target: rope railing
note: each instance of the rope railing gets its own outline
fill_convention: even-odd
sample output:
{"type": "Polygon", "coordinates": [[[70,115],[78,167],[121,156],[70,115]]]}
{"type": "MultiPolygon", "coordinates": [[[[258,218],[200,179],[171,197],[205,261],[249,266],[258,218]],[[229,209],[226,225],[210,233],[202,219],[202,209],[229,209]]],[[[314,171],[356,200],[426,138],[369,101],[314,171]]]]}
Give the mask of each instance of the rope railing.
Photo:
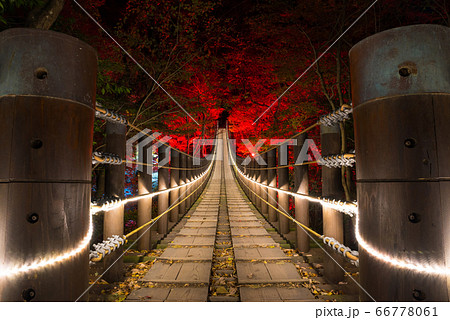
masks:
{"type": "Polygon", "coordinates": [[[338,200],[316,197],[304,194],[291,192],[291,191],[281,189],[266,185],[256,181],[250,178],[241,171],[238,167],[233,157],[232,156],[233,164],[239,173],[247,180],[262,187],[282,193],[289,195],[293,197],[296,197],[307,200],[311,202],[319,203],[323,206],[342,212],[352,217],[357,214],[357,207],[356,203],[351,203],[338,200]]]}
{"type": "Polygon", "coordinates": [[[163,166],[155,165],[151,163],[147,163],[129,160],[122,159],[116,155],[95,151],[92,156],[92,164],[97,164],[120,165],[124,163],[138,165],[146,166],[150,166],[157,169],[161,168],[175,170],[186,170],[184,171],[204,169],[208,164],[201,166],[189,168],[185,168],[168,166],[163,166]]]}
{"type": "Polygon", "coordinates": [[[291,140],[296,138],[302,134],[307,132],[316,127],[320,125],[331,126],[345,120],[350,119],[350,114],[353,110],[352,107],[344,103],[339,109],[327,115],[321,117],[317,122],[301,131],[295,134],[283,142],[264,151],[260,153],[260,155],[264,154],[272,150],[277,148],[291,140]]]}
{"type": "Polygon", "coordinates": [[[195,179],[182,185],[179,185],[175,187],[168,188],[164,190],[155,191],[150,193],[143,194],[123,199],[114,199],[109,201],[105,201],[101,206],[96,203],[91,204],[91,215],[97,214],[97,213],[102,211],[106,212],[112,210],[128,203],[155,196],[177,190],[181,188],[186,187],[196,182],[208,173],[212,165],[213,161],[211,161],[208,168],[201,174],[195,177],[195,179]]]}
{"type": "Polygon", "coordinates": [[[310,161],[297,164],[295,163],[281,166],[267,167],[253,167],[248,170],[258,170],[256,171],[265,170],[274,170],[284,168],[288,168],[313,164],[317,164],[323,166],[335,168],[346,166],[347,167],[353,167],[354,163],[356,163],[356,158],[355,154],[350,153],[346,154],[336,155],[325,156],[318,160],[314,161],[310,161]]]}
{"type": "MultiPolygon", "coordinates": [[[[262,201],[275,210],[302,228],[306,231],[320,239],[322,239],[324,243],[328,245],[338,253],[342,254],[345,257],[353,264],[356,266],[359,266],[359,253],[340,243],[333,238],[322,235],[318,233],[312,229],[298,221],[294,218],[288,214],[284,212],[263,198],[250,188],[247,185],[247,189],[251,192],[262,201]]],[[[253,182],[256,182],[247,178],[238,168],[232,156],[230,157],[233,161],[233,167],[238,174],[236,175],[243,184],[245,185],[244,181],[242,180],[240,176],[244,177],[253,182]]],[[[283,191],[285,190],[277,189],[277,191],[283,191]]],[[[330,206],[328,202],[326,206],[330,206]]],[[[318,200],[315,197],[314,200],[318,200]]]]}
{"type": "MultiPolygon", "coordinates": [[[[89,258],[92,263],[101,261],[105,256],[111,253],[121,246],[125,244],[131,236],[157,221],[162,217],[184,202],[201,188],[208,179],[204,179],[200,185],[196,188],[188,195],[181,200],[174,204],[156,217],[152,219],[125,235],[121,236],[115,235],[105,240],[101,243],[92,245],[95,250],[91,250],[90,253],[89,258]]],[[[212,160],[209,165],[208,169],[196,180],[184,185],[184,187],[188,186],[193,183],[197,181],[210,172],[214,164],[214,160],[212,160]]],[[[174,188],[170,188],[173,190],[174,188]]],[[[166,189],[165,191],[170,189],[166,189]]]]}
{"type": "MultiPolygon", "coordinates": [[[[108,121],[122,124],[126,125],[135,130],[142,133],[150,138],[150,135],[139,127],[135,126],[124,117],[115,112],[103,107],[100,103],[96,102],[96,117],[108,121]]],[[[152,137],[156,141],[175,150],[180,153],[185,155],[191,158],[195,158],[194,156],[180,150],[171,146],[165,142],[159,139],[152,137]]]]}

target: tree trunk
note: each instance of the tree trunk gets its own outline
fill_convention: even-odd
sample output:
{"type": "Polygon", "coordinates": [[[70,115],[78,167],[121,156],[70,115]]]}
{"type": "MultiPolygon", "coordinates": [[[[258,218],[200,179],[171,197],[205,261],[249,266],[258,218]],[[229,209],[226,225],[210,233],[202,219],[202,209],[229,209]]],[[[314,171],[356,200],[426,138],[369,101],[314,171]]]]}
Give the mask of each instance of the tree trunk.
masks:
{"type": "Polygon", "coordinates": [[[27,20],[27,27],[34,28],[46,30],[50,29],[50,28],[56,20],[64,6],[65,0],[47,0],[40,6],[35,7],[28,15],[27,20]]]}

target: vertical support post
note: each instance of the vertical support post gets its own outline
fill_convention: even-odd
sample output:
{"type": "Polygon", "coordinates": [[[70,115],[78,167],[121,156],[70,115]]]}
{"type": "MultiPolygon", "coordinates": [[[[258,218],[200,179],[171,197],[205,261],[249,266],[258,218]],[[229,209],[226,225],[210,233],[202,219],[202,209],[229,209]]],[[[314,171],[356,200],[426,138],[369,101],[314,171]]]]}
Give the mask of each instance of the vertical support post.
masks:
{"type": "MultiPolygon", "coordinates": [[[[148,165],[142,167],[142,171],[138,171],[138,194],[140,195],[150,193],[152,192],[152,171],[153,165],[152,148],[144,147],[142,157],[140,154],[138,162],[142,162],[148,165]]],[[[152,197],[148,197],[143,199],[138,200],[138,209],[137,226],[139,227],[151,220],[152,216],[152,197]]],[[[138,232],[138,250],[147,250],[151,249],[151,231],[146,228],[138,232]]]]}
{"type": "MultiPolygon", "coordinates": [[[[322,165],[322,196],[326,198],[337,199],[341,199],[344,197],[341,182],[341,170],[338,168],[329,168],[322,165]]],[[[343,213],[330,208],[322,207],[323,217],[323,234],[326,236],[335,238],[339,243],[344,243],[343,217],[343,213]]],[[[320,127],[322,151],[322,156],[334,155],[340,153],[340,134],[339,125],[328,127],[323,125],[320,127]]],[[[337,262],[342,265],[343,261],[342,257],[333,255],[336,261],[327,258],[324,263],[324,276],[330,281],[336,283],[343,280],[344,276],[344,272],[336,262],[337,262]]]]}
{"type": "MultiPolygon", "coordinates": [[[[282,190],[289,190],[289,167],[285,167],[277,169],[278,179],[278,188],[282,190]]],[[[289,197],[286,193],[278,192],[278,207],[281,211],[289,213],[289,197]]],[[[280,233],[285,234],[289,233],[289,222],[288,218],[281,214],[279,214],[279,229],[280,233]]],[[[283,148],[278,147],[278,166],[285,166],[286,164],[281,161],[283,158],[280,152],[283,148]]]]}
{"type": "MultiPolygon", "coordinates": [[[[186,170],[186,182],[188,183],[192,181],[193,172],[192,167],[193,160],[191,157],[187,156],[186,157],[186,168],[189,170],[186,170]]],[[[192,204],[192,195],[188,197],[188,198],[186,201],[186,210],[187,212],[190,208],[192,204]]],[[[190,195],[194,189],[192,184],[191,184],[187,187],[186,188],[186,196],[190,195]]]]}
{"type": "Polygon", "coordinates": [[[350,54],[357,164],[358,218],[357,237],[360,244],[360,274],[361,284],[370,295],[361,292],[360,298],[363,302],[373,299],[379,301],[450,301],[450,277],[448,273],[450,262],[450,169],[449,163],[450,155],[449,141],[450,133],[450,56],[450,28],[437,25],[414,25],[385,31],[363,40],[351,49],[350,54]],[[442,267],[447,273],[435,274],[414,271],[420,267],[402,268],[395,265],[394,261],[406,261],[411,264],[425,266],[429,270],[442,267]],[[377,258],[377,252],[392,257],[386,260],[377,258]]]}
{"type": "MultiPolygon", "coordinates": [[[[263,185],[267,185],[268,179],[268,170],[261,170],[261,182],[263,185]]],[[[262,201],[261,202],[261,212],[263,216],[267,218],[268,216],[268,206],[266,202],[262,201]]],[[[261,187],[261,197],[266,201],[268,201],[268,192],[267,188],[263,187],[261,187]]],[[[267,153],[262,154],[262,158],[266,164],[267,162],[267,153]]]]}
{"type": "Polygon", "coordinates": [[[80,40],[57,32],[32,29],[16,29],[0,32],[0,63],[1,67],[0,96],[0,144],[2,148],[0,158],[0,301],[75,301],[88,286],[89,243],[83,240],[89,237],[90,221],[91,157],[93,132],[97,62],[95,50],[80,40]],[[62,256],[74,252],[72,257],[8,277],[19,267],[47,258],[62,256]],[[79,246],[81,250],[73,251],[79,246]]]}
{"type": "MultiPolygon", "coordinates": [[[[179,173],[179,178],[181,187],[179,192],[180,196],[181,196],[180,201],[186,198],[186,185],[185,187],[186,181],[186,170],[181,170],[179,173]]],[[[184,154],[180,154],[180,168],[186,169],[186,155],[184,154]]],[[[186,212],[186,201],[184,201],[180,204],[179,208],[179,212],[180,216],[184,215],[186,212]]]]}
{"type": "MultiPolygon", "coordinates": [[[[170,181],[169,180],[169,169],[163,168],[158,168],[158,190],[164,190],[168,189],[170,181]]],[[[168,209],[169,203],[169,195],[167,192],[158,195],[158,215],[162,214],[162,213],[168,209]]],[[[166,214],[160,218],[157,222],[158,229],[158,233],[163,235],[168,232],[168,215],[166,214]]],[[[158,149],[158,162],[159,162],[166,157],[166,151],[169,146],[161,145],[158,149]]]]}
{"type": "MultiPolygon", "coordinates": [[[[277,186],[277,173],[276,169],[271,169],[267,171],[268,179],[268,186],[276,188],[277,186]]],[[[269,169],[276,166],[276,149],[272,149],[267,152],[267,161],[269,169]]],[[[270,189],[268,191],[268,203],[275,207],[277,206],[277,191],[270,189]]],[[[277,213],[273,207],[269,206],[268,211],[268,218],[270,222],[277,222],[277,213]]]]}
{"type": "MultiPolygon", "coordinates": [[[[126,126],[110,122],[106,123],[106,152],[114,154],[123,159],[125,158],[126,150],[126,126]]],[[[108,196],[113,196],[121,199],[124,198],[125,176],[125,163],[119,165],[107,166],[105,174],[105,194],[108,196]]],[[[104,216],[104,225],[103,238],[105,239],[114,235],[122,235],[124,231],[124,206],[123,205],[109,211],[104,216]]],[[[105,266],[109,266],[114,263],[105,275],[104,279],[109,282],[121,281],[123,278],[123,259],[116,261],[117,257],[123,248],[119,248],[116,254],[107,256],[104,260],[105,266]]]]}
{"type": "MultiPolygon", "coordinates": [[[[308,166],[306,165],[294,167],[294,193],[309,194],[308,166]]],[[[295,196],[294,204],[295,206],[295,219],[304,225],[309,227],[309,201],[295,196]]],[[[296,230],[296,246],[299,251],[304,252],[308,252],[310,248],[310,239],[306,230],[297,225],[296,230]]],[[[294,161],[296,161],[299,155],[307,137],[307,133],[305,133],[297,137],[297,143],[294,147],[294,161]]]]}
{"type": "MultiPolygon", "coordinates": [[[[262,196],[261,191],[262,191],[260,186],[256,184],[255,183],[256,190],[256,194],[259,196],[259,197],[257,197],[256,198],[256,207],[261,213],[261,198],[259,198],[262,196]]],[[[263,170],[259,170],[261,167],[257,162],[255,158],[255,169],[256,181],[259,183],[261,183],[261,171],[263,170]]]]}
{"type": "MultiPolygon", "coordinates": [[[[179,185],[180,181],[179,182],[180,170],[178,169],[171,169],[170,174],[170,188],[176,187],[179,185]]],[[[178,168],[180,167],[180,153],[176,150],[172,148],[171,151],[171,167],[178,168]]],[[[170,192],[170,206],[174,205],[178,202],[178,198],[180,194],[179,191],[181,189],[177,189],[170,192]]],[[[170,215],[170,222],[177,222],[179,217],[179,205],[171,210],[170,215]]]]}

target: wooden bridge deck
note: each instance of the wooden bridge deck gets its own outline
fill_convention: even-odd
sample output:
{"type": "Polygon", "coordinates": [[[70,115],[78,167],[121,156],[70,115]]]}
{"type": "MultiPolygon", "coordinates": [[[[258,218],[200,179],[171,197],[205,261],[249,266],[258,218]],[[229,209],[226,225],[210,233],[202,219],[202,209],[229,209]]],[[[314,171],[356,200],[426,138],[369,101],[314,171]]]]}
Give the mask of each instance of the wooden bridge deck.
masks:
{"type": "Polygon", "coordinates": [[[285,255],[278,243],[274,241],[237,185],[229,164],[226,149],[218,148],[224,150],[224,161],[217,161],[210,182],[197,207],[189,212],[184,223],[166,249],[143,278],[144,286],[134,291],[128,296],[126,301],[228,301],[226,300],[212,300],[211,295],[214,253],[217,248],[227,248],[222,246],[230,238],[230,248],[233,252],[236,273],[229,275],[227,279],[235,278],[238,291],[230,301],[315,301],[310,290],[299,285],[304,281],[289,257],[285,255]]]}

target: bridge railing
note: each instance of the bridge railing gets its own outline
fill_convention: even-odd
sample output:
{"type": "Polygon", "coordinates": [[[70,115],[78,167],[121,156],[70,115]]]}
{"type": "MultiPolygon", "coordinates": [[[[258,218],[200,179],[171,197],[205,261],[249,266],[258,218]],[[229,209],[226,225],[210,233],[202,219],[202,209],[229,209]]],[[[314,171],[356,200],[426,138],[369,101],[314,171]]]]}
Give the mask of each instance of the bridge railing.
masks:
{"type": "MultiPolygon", "coordinates": [[[[344,245],[342,215],[346,214],[353,219],[357,213],[357,207],[356,202],[348,202],[324,196],[318,197],[309,195],[308,165],[317,164],[332,169],[339,168],[343,166],[353,166],[356,161],[355,154],[344,154],[328,155],[312,161],[308,161],[299,163],[295,161],[299,156],[304,145],[308,143],[306,132],[318,126],[334,126],[341,121],[348,119],[351,112],[351,107],[344,104],[341,108],[330,114],[322,117],[314,124],[281,143],[253,157],[248,164],[244,165],[244,158],[232,157],[233,166],[237,180],[255,206],[278,231],[286,237],[291,231],[289,222],[294,223],[296,227],[294,236],[289,236],[290,239],[295,238],[295,245],[300,251],[305,252],[309,251],[310,242],[319,240],[334,250],[327,250],[336,252],[355,265],[359,265],[359,252],[344,245]],[[309,203],[319,203],[324,209],[324,224],[333,225],[334,230],[328,230],[325,226],[323,235],[309,227],[309,203]],[[293,159],[295,163],[289,163],[287,143],[294,141],[293,159]],[[340,220],[336,223],[335,217],[340,215],[340,220]],[[293,169],[292,175],[290,179],[289,168],[293,169]],[[289,180],[293,180],[293,185],[289,180]]],[[[342,278],[343,272],[332,266],[324,270],[330,278],[342,278]]],[[[325,178],[324,184],[328,183],[325,178]]],[[[338,257],[334,256],[333,261],[338,257]]],[[[229,145],[231,155],[231,146],[229,145]]]]}
{"type": "MultiPolygon", "coordinates": [[[[169,165],[158,165],[158,190],[152,192],[152,184],[153,160],[146,148],[140,147],[138,152],[142,153],[137,161],[123,158],[116,154],[98,152],[94,152],[92,158],[93,164],[113,166],[137,165],[140,169],[138,173],[138,194],[130,197],[119,197],[112,195],[107,195],[91,203],[91,216],[104,211],[105,216],[117,214],[117,209],[122,217],[119,229],[123,231],[124,227],[123,211],[126,204],[138,202],[138,223],[137,228],[126,234],[104,234],[103,242],[94,244],[90,254],[91,263],[100,261],[117,250],[130,240],[134,240],[130,247],[137,242],[139,250],[146,250],[151,249],[153,243],[150,230],[157,223],[157,241],[166,235],[172,226],[176,224],[198,198],[205,187],[215,162],[204,157],[194,161],[194,156],[170,146],[163,140],[153,136],[146,130],[142,130],[132,124],[123,117],[97,104],[96,109],[96,116],[118,126],[128,126],[139,132],[142,137],[136,143],[146,138],[150,138],[159,144],[158,152],[160,161],[169,155],[170,161],[169,165]],[[157,214],[152,214],[152,201],[157,198],[157,214]]],[[[117,230],[117,226],[108,226],[109,220],[104,218],[104,230],[117,230]]],[[[123,183],[125,176],[116,176],[116,179],[122,179],[119,183],[123,183]]],[[[110,180],[105,183],[117,184],[119,182],[110,180]]],[[[126,143],[125,139],[121,139],[122,144],[126,143]]],[[[106,262],[105,268],[110,263],[106,262]]]]}

